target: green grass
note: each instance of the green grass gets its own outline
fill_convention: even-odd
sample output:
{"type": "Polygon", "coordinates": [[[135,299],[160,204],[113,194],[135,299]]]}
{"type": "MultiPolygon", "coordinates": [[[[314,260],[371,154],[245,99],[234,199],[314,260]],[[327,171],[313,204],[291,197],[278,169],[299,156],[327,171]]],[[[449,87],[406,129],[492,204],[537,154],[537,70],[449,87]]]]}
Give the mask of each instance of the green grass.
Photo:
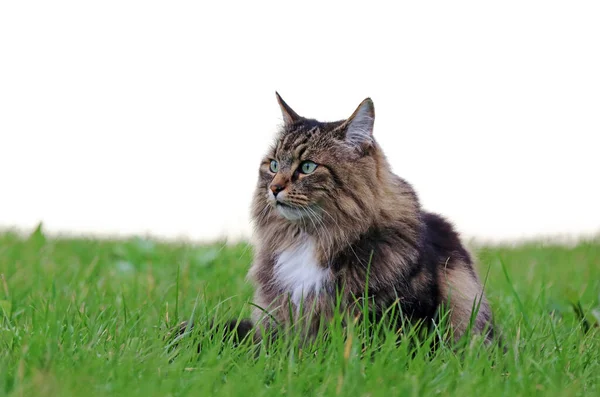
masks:
{"type": "Polygon", "coordinates": [[[476,249],[482,276],[489,270],[486,290],[506,345],[506,353],[496,347],[482,347],[477,340],[461,347],[442,347],[432,354],[427,346],[404,342],[394,347],[394,337],[388,333],[367,344],[359,329],[351,329],[347,338],[336,323],[331,327],[330,338],[300,350],[294,340],[284,340],[255,354],[245,346],[235,347],[217,337],[210,339],[210,320],[249,315],[252,289],[244,278],[251,262],[251,250],[246,246],[168,244],[137,238],[121,241],[46,238],[39,230],[26,238],[10,232],[0,233],[0,395],[39,396],[121,395],[125,396],[236,395],[322,395],[361,396],[425,395],[494,396],[540,395],[589,396],[600,395],[600,331],[598,327],[600,282],[600,241],[583,242],[570,248],[532,242],[515,247],[481,247],[476,249]],[[182,338],[174,349],[167,350],[165,336],[171,327],[193,315],[197,325],[189,336],[182,338]],[[202,353],[196,353],[199,342],[202,353]]]}

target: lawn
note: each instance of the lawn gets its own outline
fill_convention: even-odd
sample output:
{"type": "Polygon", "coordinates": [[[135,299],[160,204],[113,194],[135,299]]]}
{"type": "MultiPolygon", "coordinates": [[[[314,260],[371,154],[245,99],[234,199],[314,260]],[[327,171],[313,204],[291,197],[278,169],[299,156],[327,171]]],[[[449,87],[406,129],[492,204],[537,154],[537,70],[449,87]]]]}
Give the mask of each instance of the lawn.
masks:
{"type": "Polygon", "coordinates": [[[442,346],[433,353],[424,340],[421,344],[403,340],[398,347],[392,334],[386,332],[367,343],[357,327],[344,334],[335,323],[329,331],[330,337],[300,349],[294,339],[278,341],[274,346],[253,351],[246,345],[236,347],[229,341],[223,342],[219,335],[210,339],[211,323],[250,313],[252,289],[245,277],[253,256],[249,245],[166,243],[137,237],[120,241],[46,237],[39,229],[28,237],[9,232],[0,233],[0,395],[29,396],[115,396],[304,395],[383,396],[403,395],[516,396],[530,395],[599,396],[600,371],[600,240],[583,242],[569,247],[538,242],[506,247],[474,247],[482,276],[488,273],[486,289],[498,326],[502,331],[505,348],[482,346],[478,340],[459,346],[442,346]],[[173,326],[192,317],[197,326],[175,346],[165,337],[173,326]]]}

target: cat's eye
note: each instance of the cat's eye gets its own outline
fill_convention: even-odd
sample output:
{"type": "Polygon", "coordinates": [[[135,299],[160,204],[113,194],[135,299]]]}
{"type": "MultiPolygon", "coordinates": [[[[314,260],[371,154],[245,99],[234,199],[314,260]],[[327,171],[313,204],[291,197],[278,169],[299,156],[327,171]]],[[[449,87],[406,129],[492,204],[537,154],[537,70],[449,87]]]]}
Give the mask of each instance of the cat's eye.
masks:
{"type": "Polygon", "coordinates": [[[271,160],[270,165],[270,171],[274,173],[277,173],[279,170],[279,165],[277,161],[275,160],[271,160]]]}
{"type": "Polygon", "coordinates": [[[300,172],[304,174],[310,174],[314,172],[317,167],[317,164],[311,161],[305,161],[303,162],[302,162],[299,168],[300,168],[300,172]]]}

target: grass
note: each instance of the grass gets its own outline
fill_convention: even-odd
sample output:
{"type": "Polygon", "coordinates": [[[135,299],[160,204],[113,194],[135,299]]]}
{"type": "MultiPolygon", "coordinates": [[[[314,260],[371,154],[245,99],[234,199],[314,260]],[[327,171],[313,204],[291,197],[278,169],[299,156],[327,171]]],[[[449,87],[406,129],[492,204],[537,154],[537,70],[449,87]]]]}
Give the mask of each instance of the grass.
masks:
{"type": "Polygon", "coordinates": [[[527,395],[600,396],[600,329],[598,325],[600,314],[600,241],[587,241],[570,248],[533,242],[514,247],[478,247],[480,274],[489,273],[486,290],[507,348],[483,347],[477,340],[458,347],[442,347],[432,354],[425,344],[403,342],[397,347],[389,332],[368,342],[358,328],[349,330],[347,337],[336,322],[329,331],[331,337],[301,350],[295,340],[284,340],[256,354],[246,346],[235,347],[217,337],[211,338],[210,320],[249,315],[252,289],[244,278],[251,262],[251,250],[246,246],[169,244],[138,238],[121,241],[46,238],[39,229],[27,238],[5,231],[0,237],[0,395],[29,396],[110,396],[301,395],[380,396],[407,395],[518,396],[527,395]],[[193,316],[198,326],[173,349],[168,349],[165,337],[171,327],[193,316]]]}

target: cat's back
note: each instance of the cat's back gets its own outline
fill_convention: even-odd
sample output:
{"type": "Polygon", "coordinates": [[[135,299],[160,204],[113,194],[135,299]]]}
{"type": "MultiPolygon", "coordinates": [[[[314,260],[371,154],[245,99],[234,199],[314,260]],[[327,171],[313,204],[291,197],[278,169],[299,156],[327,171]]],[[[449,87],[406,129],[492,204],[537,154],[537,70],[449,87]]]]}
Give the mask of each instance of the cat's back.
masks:
{"type": "Polygon", "coordinates": [[[438,261],[443,261],[444,265],[451,267],[457,262],[472,263],[471,257],[469,253],[465,248],[457,232],[452,224],[439,214],[423,211],[422,214],[424,240],[423,249],[430,251],[430,256],[438,261]]]}

